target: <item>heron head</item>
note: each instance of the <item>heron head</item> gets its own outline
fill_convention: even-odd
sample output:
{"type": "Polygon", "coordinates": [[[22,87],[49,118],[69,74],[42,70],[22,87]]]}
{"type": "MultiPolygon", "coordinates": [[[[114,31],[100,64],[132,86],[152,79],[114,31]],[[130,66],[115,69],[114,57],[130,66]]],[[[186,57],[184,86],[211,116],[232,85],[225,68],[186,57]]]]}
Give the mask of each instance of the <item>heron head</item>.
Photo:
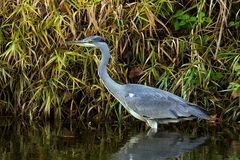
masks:
{"type": "Polygon", "coordinates": [[[66,41],[65,40],[65,44],[74,43],[75,43],[81,46],[90,47],[94,47],[98,48],[98,46],[102,43],[107,43],[99,36],[91,36],[80,40],[66,41]]]}

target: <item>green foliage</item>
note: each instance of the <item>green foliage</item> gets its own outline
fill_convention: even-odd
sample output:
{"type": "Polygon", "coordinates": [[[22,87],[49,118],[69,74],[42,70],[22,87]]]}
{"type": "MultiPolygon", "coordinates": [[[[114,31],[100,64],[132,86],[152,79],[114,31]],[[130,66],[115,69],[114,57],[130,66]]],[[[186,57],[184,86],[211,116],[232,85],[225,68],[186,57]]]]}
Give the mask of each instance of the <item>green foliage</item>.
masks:
{"type": "Polygon", "coordinates": [[[235,29],[239,29],[240,27],[240,19],[237,20],[233,21],[230,21],[229,23],[229,27],[234,27],[235,29]]]}
{"type": "Polygon", "coordinates": [[[208,24],[212,22],[211,18],[206,16],[204,12],[199,12],[197,16],[192,16],[186,13],[186,11],[182,10],[178,10],[173,16],[172,21],[173,27],[174,25],[174,30],[177,31],[183,29],[193,29],[197,24],[204,25],[208,24]]]}
{"type": "Polygon", "coordinates": [[[237,64],[235,67],[236,74],[236,78],[235,82],[230,82],[229,86],[228,87],[229,90],[233,91],[240,92],[240,64],[237,64]]]}
{"type": "Polygon", "coordinates": [[[235,120],[240,113],[239,109],[239,96],[230,97],[232,92],[239,90],[239,36],[238,8],[229,6],[221,2],[214,0],[210,5],[202,1],[181,2],[177,1],[143,0],[130,3],[117,0],[103,1],[89,1],[63,0],[58,2],[43,0],[44,1],[21,0],[17,1],[6,0],[0,3],[1,8],[0,13],[1,20],[0,35],[0,111],[1,115],[13,115],[27,117],[31,119],[54,118],[75,118],[84,120],[88,124],[105,120],[115,121],[119,122],[130,118],[127,113],[120,105],[106,90],[99,80],[96,69],[101,57],[98,50],[82,48],[75,46],[67,46],[62,43],[66,40],[80,39],[92,35],[100,35],[106,39],[111,51],[112,59],[108,67],[109,75],[118,82],[127,83],[138,83],[158,87],[170,91],[202,106],[209,109],[213,113],[217,113],[220,119],[235,120]],[[133,67],[140,68],[139,74],[129,75],[133,67]]]}

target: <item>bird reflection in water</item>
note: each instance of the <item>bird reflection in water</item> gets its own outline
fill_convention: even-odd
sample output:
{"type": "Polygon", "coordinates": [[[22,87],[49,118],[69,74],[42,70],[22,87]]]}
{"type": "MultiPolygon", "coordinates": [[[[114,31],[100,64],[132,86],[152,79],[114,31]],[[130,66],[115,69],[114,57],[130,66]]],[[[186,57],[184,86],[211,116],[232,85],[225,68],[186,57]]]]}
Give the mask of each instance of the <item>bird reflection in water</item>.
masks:
{"type": "Polygon", "coordinates": [[[147,134],[141,133],[135,136],[131,137],[129,141],[116,153],[111,156],[111,159],[116,160],[153,160],[160,159],[160,160],[169,158],[178,157],[182,155],[187,152],[189,152],[208,142],[209,138],[206,136],[198,137],[194,138],[188,135],[181,133],[176,132],[160,131],[157,132],[150,130],[147,134]]]}

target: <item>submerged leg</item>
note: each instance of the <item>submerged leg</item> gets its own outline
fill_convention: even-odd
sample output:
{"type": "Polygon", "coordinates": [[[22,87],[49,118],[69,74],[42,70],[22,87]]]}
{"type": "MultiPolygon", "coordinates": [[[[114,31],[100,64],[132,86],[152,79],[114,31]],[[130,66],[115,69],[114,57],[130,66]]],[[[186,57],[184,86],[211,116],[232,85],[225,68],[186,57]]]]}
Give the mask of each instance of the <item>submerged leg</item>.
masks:
{"type": "Polygon", "coordinates": [[[146,119],[147,123],[151,128],[156,129],[158,128],[158,124],[157,121],[148,119],[147,120],[146,119]]]}

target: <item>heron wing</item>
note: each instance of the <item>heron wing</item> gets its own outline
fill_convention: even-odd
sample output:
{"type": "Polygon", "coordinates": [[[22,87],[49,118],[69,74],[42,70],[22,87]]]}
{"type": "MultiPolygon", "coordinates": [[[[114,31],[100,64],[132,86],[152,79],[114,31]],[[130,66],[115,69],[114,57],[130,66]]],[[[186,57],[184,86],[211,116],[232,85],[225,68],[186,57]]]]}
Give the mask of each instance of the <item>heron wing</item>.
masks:
{"type": "Polygon", "coordinates": [[[157,95],[151,95],[143,93],[137,93],[133,95],[135,96],[126,96],[126,100],[125,101],[126,105],[141,116],[155,119],[174,118],[174,119],[179,117],[182,116],[187,117],[191,115],[186,114],[188,112],[183,108],[181,108],[177,107],[177,103],[174,101],[169,100],[167,97],[165,97],[157,95]],[[183,113],[185,114],[181,114],[182,113],[183,113]]]}
{"type": "Polygon", "coordinates": [[[175,95],[171,93],[158,89],[141,85],[128,85],[128,91],[125,96],[125,104],[129,108],[130,108],[134,111],[141,116],[146,117],[153,119],[167,119],[165,118],[176,119],[182,117],[187,117],[194,116],[204,118],[206,115],[203,111],[193,104],[187,102],[182,99],[182,98],[175,95]]]}

